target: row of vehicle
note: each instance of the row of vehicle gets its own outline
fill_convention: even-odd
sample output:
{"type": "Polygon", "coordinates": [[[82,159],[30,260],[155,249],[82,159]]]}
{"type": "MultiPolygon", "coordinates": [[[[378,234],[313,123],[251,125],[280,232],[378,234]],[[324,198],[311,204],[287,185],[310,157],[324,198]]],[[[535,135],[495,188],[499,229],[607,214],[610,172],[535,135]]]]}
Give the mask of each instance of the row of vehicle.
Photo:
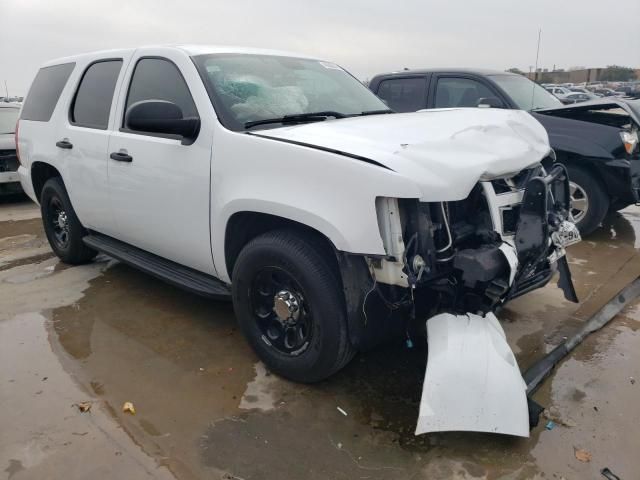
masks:
{"type": "Polygon", "coordinates": [[[602,87],[578,87],[574,86],[570,87],[554,85],[544,85],[544,88],[566,104],[578,103],[603,97],[613,97],[636,98],[640,98],[640,88],[633,86],[627,86],[619,87],[614,90],[610,88],[602,87]]]}

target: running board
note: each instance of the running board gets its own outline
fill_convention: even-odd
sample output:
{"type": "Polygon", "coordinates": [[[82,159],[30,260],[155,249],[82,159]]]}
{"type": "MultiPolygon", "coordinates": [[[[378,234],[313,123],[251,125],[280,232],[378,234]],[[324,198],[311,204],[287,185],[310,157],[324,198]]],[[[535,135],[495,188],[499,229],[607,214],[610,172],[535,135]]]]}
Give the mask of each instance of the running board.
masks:
{"type": "Polygon", "coordinates": [[[220,300],[231,300],[231,294],[229,286],[216,278],[193,269],[181,265],[120,241],[96,232],[92,232],[83,238],[84,243],[91,248],[114,258],[173,285],[203,296],[220,300]]]}

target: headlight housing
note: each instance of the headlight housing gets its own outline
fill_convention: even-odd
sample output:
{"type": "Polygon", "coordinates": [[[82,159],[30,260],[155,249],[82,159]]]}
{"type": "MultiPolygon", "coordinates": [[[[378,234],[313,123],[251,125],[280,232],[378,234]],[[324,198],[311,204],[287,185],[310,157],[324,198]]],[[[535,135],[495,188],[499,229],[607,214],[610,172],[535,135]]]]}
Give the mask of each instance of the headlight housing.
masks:
{"type": "Polygon", "coordinates": [[[624,131],[620,133],[626,151],[630,156],[634,151],[638,143],[638,133],[637,129],[632,131],[624,131]]]}

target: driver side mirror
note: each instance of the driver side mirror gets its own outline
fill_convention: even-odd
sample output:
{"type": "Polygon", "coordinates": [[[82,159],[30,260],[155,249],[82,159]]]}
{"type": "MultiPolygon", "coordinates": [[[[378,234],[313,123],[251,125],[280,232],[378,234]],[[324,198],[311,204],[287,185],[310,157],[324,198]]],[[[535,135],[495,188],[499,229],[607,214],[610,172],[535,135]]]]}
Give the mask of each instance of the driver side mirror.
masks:
{"type": "Polygon", "coordinates": [[[130,106],[125,115],[125,128],[141,132],[180,136],[183,140],[183,144],[189,144],[197,137],[200,126],[200,119],[196,117],[183,118],[183,113],[179,106],[171,102],[162,100],[146,100],[137,102],[130,106]]]}
{"type": "Polygon", "coordinates": [[[478,100],[477,107],[484,108],[505,108],[504,104],[499,98],[495,97],[483,97],[478,100]]]}

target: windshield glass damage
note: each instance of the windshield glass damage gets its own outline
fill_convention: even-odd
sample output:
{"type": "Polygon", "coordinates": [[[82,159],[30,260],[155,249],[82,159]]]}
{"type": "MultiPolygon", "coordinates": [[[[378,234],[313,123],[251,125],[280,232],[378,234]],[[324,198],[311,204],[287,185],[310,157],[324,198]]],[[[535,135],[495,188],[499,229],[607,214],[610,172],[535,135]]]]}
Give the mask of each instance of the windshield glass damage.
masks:
{"type": "Polygon", "coordinates": [[[243,130],[246,126],[278,124],[280,118],[305,115],[308,121],[324,120],[327,115],[307,115],[321,112],[330,112],[333,118],[358,115],[368,112],[388,111],[386,105],[356,79],[336,64],[323,61],[281,56],[246,54],[215,54],[193,57],[207,85],[215,107],[225,126],[235,130],[243,130]],[[258,123],[266,120],[275,120],[270,122],[258,123]]]}

